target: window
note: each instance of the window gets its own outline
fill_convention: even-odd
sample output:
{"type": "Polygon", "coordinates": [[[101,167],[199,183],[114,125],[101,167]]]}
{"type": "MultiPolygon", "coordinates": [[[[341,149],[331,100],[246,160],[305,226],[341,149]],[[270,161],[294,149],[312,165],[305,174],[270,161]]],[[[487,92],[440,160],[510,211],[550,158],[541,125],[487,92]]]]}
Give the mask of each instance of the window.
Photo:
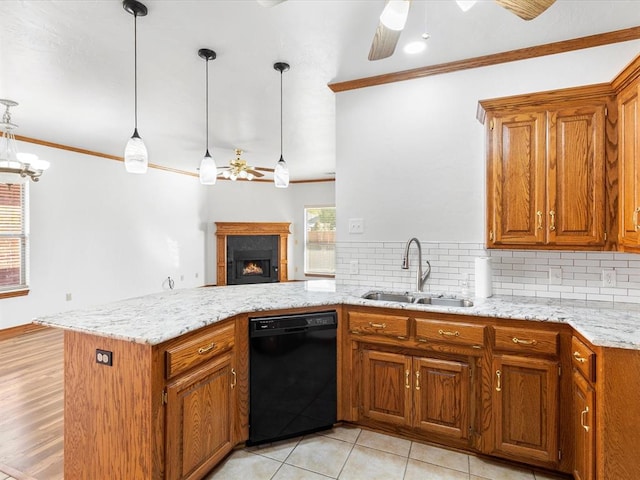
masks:
{"type": "Polygon", "coordinates": [[[335,235],[336,227],[335,206],[324,206],[322,207],[307,207],[304,209],[305,223],[305,264],[304,271],[305,275],[312,275],[333,276],[335,273],[335,235]]]}
{"type": "Polygon", "coordinates": [[[28,293],[28,278],[27,274],[28,262],[28,236],[27,199],[28,183],[16,184],[10,184],[0,183],[0,298],[11,296],[23,295],[28,293]]]}

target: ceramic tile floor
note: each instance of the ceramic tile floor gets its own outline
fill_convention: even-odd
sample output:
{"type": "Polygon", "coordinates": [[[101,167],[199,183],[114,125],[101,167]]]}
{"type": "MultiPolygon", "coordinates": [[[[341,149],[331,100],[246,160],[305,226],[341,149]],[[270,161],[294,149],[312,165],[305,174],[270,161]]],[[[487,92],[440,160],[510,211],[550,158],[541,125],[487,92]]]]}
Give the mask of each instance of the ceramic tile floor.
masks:
{"type": "Polygon", "coordinates": [[[235,451],[208,476],[206,480],[320,480],[334,479],[355,480],[562,480],[562,477],[556,477],[526,469],[508,467],[497,462],[491,462],[469,455],[352,427],[338,427],[328,431],[293,439],[235,451]]]}

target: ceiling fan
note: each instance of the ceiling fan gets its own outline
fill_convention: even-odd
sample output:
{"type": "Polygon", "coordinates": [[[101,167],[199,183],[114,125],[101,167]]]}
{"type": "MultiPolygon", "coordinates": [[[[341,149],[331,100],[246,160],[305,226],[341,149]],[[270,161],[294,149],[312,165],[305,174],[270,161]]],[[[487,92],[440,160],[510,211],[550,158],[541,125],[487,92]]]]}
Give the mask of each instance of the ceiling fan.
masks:
{"type": "Polygon", "coordinates": [[[257,170],[259,169],[249,165],[248,165],[246,161],[240,158],[243,152],[241,149],[235,149],[236,158],[229,161],[229,165],[224,167],[219,168],[219,172],[218,175],[236,182],[237,179],[252,180],[255,178],[259,178],[265,175],[257,170]]]}
{"type": "MultiPolygon", "coordinates": [[[[368,58],[373,61],[389,57],[393,54],[398,41],[407,19],[411,0],[387,0],[372,42],[368,58]]],[[[525,20],[533,20],[553,4],[556,0],[495,0],[495,2],[525,20]]],[[[461,9],[465,11],[475,4],[475,0],[456,0],[461,9]]]]}
{"type": "MultiPolygon", "coordinates": [[[[372,61],[389,57],[393,54],[398,41],[407,19],[411,0],[387,0],[372,42],[368,58],[372,61]]],[[[537,17],[553,4],[556,0],[493,0],[498,4],[525,20],[531,20],[537,17]]],[[[477,0],[455,0],[463,11],[466,11],[475,4],[477,0]]],[[[261,6],[271,7],[279,4],[287,0],[256,0],[261,6]]]]}

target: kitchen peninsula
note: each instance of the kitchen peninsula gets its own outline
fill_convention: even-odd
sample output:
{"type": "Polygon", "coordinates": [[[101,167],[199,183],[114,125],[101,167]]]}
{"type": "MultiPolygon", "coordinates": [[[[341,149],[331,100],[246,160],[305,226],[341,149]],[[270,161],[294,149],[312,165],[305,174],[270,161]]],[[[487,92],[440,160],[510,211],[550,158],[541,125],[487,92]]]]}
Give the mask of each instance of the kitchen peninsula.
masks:
{"type": "MultiPolygon", "coordinates": [[[[65,478],[201,478],[248,434],[248,318],[254,313],[264,315],[337,309],[338,315],[338,419],[438,443],[568,473],[578,468],[594,468],[598,479],[631,480],[640,467],[634,451],[640,435],[636,428],[640,415],[636,394],[640,389],[640,308],[633,305],[496,296],[463,308],[368,300],[360,297],[369,289],[334,287],[333,282],[319,281],[176,290],[39,319],[35,322],[65,330],[65,478]],[[470,378],[464,391],[464,416],[416,421],[414,412],[405,412],[405,420],[379,416],[376,402],[388,400],[365,395],[365,389],[376,387],[363,358],[378,366],[401,353],[405,365],[416,364],[416,372],[461,365],[470,378]],[[511,374],[515,380],[532,377],[541,384],[540,397],[554,408],[510,413],[505,402],[523,392],[510,387],[511,374]],[[516,440],[518,427],[506,421],[538,415],[546,422],[530,446],[516,440]],[[594,400],[591,410],[575,412],[575,372],[585,377],[594,400]],[[575,426],[589,435],[578,441],[575,426]],[[586,447],[586,460],[578,453],[586,447]],[[551,366],[557,376],[550,378],[551,366]]],[[[422,393],[429,391],[428,377],[423,379],[422,393]]],[[[444,400],[436,390],[434,401],[444,400]]],[[[408,382],[402,392],[412,392],[408,382]]]]}

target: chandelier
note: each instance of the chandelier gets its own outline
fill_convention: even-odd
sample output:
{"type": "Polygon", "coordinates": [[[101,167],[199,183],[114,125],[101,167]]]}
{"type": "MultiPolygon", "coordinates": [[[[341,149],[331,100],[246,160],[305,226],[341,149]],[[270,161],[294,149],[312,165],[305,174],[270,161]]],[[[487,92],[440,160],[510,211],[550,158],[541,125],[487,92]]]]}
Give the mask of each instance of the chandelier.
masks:
{"type": "Polygon", "coordinates": [[[0,103],[6,107],[0,126],[1,130],[0,141],[0,175],[0,183],[19,183],[28,176],[32,181],[37,182],[44,171],[49,168],[50,164],[48,161],[40,159],[35,154],[21,153],[17,152],[17,143],[13,131],[18,125],[11,123],[11,117],[10,108],[19,105],[14,101],[6,99],[0,99],[0,103]],[[21,178],[16,181],[14,174],[21,178]]]}
{"type": "Polygon", "coordinates": [[[234,181],[241,179],[250,181],[257,177],[265,176],[256,170],[253,166],[248,165],[246,161],[240,158],[243,152],[241,149],[235,149],[236,158],[229,161],[229,166],[222,167],[220,174],[226,179],[234,181]]]}

